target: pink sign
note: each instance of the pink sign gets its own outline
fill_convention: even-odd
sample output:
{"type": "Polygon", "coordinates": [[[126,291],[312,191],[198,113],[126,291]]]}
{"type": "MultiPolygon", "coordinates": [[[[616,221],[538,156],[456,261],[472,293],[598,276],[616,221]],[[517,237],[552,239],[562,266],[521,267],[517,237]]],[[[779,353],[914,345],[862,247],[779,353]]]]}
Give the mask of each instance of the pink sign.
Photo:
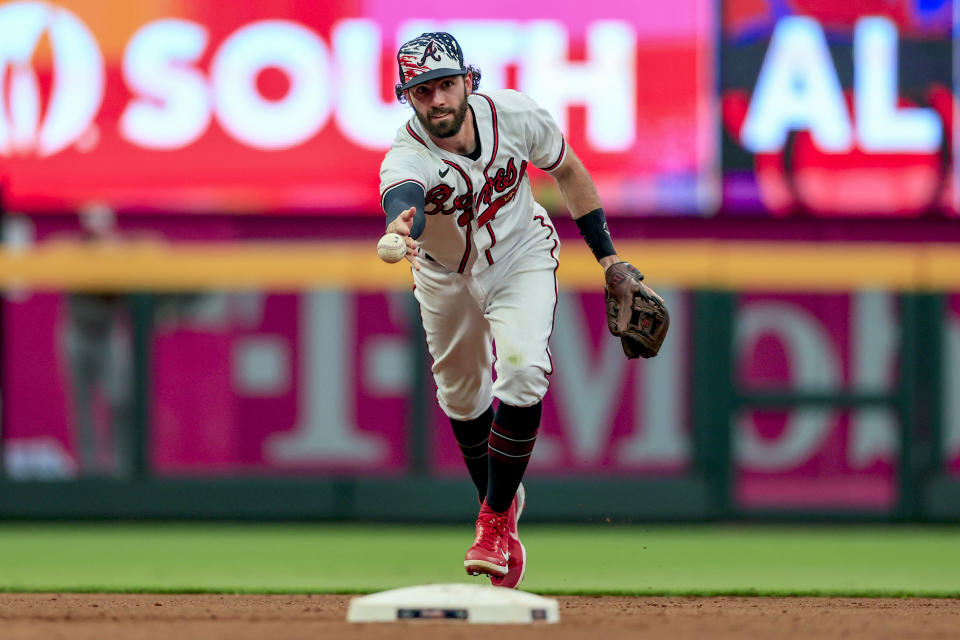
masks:
{"type": "MultiPolygon", "coordinates": [[[[152,343],[150,462],[152,471],[161,475],[189,474],[333,472],[398,473],[407,466],[407,415],[409,371],[405,300],[392,295],[319,292],[300,295],[222,294],[160,297],[157,301],[155,338],[152,343]]],[[[8,471],[14,477],[70,477],[76,474],[122,474],[124,461],[118,460],[132,428],[130,326],[118,321],[105,341],[87,338],[87,346],[75,346],[73,304],[65,295],[25,295],[6,304],[6,398],[4,434],[8,471]],[[84,370],[83,349],[96,352],[84,370]],[[93,399],[88,408],[82,399],[87,394],[93,399]],[[84,447],[95,450],[87,461],[84,447]],[[95,351],[109,344],[108,352],[95,351]]]]}
{"type": "MultiPolygon", "coordinates": [[[[72,415],[75,402],[70,393],[69,372],[62,325],[58,320],[64,312],[65,298],[57,295],[33,295],[21,292],[8,295],[4,303],[2,347],[4,372],[3,436],[6,474],[13,477],[38,478],[70,477],[77,472],[80,446],[74,433],[72,415]]],[[[100,416],[109,415],[109,401],[101,388],[91,399],[90,412],[100,416]]]]}
{"type": "MultiPolygon", "coordinates": [[[[407,293],[361,294],[339,290],[298,294],[213,294],[157,298],[151,356],[151,469],[161,475],[201,475],[353,472],[391,475],[408,470],[410,401],[414,381],[413,340],[422,340],[407,293]]],[[[666,359],[628,363],[602,323],[602,295],[563,292],[552,347],[555,366],[531,474],[671,474],[685,471],[689,461],[685,385],[688,351],[684,327],[685,296],[668,291],[675,318],[666,359]]],[[[10,472],[15,477],[69,477],[79,473],[115,471],[109,440],[128,437],[130,402],[114,402],[111,380],[130,379],[129,324],[117,323],[114,355],[105,358],[102,374],[93,380],[96,398],[89,417],[96,435],[85,434],[83,407],[77,405],[71,392],[78,383],[66,344],[71,307],[65,295],[26,295],[7,304],[7,397],[5,437],[10,472]],[[101,443],[93,468],[83,462],[83,443],[91,438],[101,443]]],[[[448,424],[432,397],[427,397],[429,415],[430,467],[441,476],[465,473],[448,424]]]]}
{"type": "MultiPolygon", "coordinates": [[[[849,411],[818,405],[777,410],[745,410],[735,418],[735,501],[745,508],[821,507],[890,508],[896,500],[895,468],[898,452],[898,424],[892,409],[856,408],[849,411]]],[[[887,393],[895,387],[898,340],[898,324],[895,295],[882,292],[862,292],[838,295],[742,295],[736,319],[736,373],[738,384],[747,390],[822,393],[862,392],[887,393]]]]}
{"type": "Polygon", "coordinates": [[[408,392],[410,388],[409,309],[406,298],[389,295],[327,291],[281,295],[253,293],[226,297],[221,315],[213,323],[192,321],[167,331],[160,325],[154,352],[154,387],[153,440],[155,469],[159,474],[196,473],[357,471],[380,474],[401,472],[407,465],[408,392]]]}

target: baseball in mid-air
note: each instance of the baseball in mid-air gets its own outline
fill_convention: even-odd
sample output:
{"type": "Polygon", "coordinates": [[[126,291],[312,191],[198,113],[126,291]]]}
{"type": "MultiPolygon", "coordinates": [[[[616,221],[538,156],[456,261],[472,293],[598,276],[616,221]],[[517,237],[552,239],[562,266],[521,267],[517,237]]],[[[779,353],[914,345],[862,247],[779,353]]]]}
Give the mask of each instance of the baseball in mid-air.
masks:
{"type": "Polygon", "coordinates": [[[386,233],[379,241],[377,247],[378,256],[384,261],[388,263],[396,263],[403,259],[407,251],[407,246],[405,240],[401,235],[394,233],[386,233]]]}

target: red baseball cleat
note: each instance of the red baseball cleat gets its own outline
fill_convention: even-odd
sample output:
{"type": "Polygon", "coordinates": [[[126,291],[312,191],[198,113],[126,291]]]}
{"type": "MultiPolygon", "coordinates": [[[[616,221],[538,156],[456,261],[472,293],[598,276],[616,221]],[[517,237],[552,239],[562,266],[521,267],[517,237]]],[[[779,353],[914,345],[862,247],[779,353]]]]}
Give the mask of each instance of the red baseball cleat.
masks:
{"type": "Polygon", "coordinates": [[[476,524],[476,538],[474,544],[466,553],[464,564],[466,572],[470,575],[486,574],[490,576],[502,577],[508,573],[509,545],[509,531],[510,510],[503,512],[493,512],[485,501],[481,507],[476,524]]]}
{"type": "Polygon", "coordinates": [[[525,489],[520,483],[515,497],[508,512],[507,536],[508,568],[506,575],[500,576],[490,575],[491,582],[494,586],[517,589],[525,574],[526,554],[525,548],[519,538],[518,531],[518,521],[525,507],[525,489]]]}

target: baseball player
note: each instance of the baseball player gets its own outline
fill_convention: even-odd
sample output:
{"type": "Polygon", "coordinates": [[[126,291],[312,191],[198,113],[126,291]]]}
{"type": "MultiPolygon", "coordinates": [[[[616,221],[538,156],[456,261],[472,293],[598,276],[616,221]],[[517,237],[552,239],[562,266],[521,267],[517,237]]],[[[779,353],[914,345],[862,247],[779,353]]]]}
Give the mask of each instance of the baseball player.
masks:
{"type": "Polygon", "coordinates": [[[386,214],[387,231],[404,236],[435,378],[438,403],[448,418],[481,502],[474,543],[465,554],[464,567],[470,575],[487,574],[494,585],[516,588],[523,578],[527,556],[516,525],[526,502],[521,481],[534,447],[553,363],[548,345],[553,328],[557,298],[558,236],[546,211],[533,199],[527,172],[533,166],[554,177],[583,237],[608,276],[608,309],[617,319],[615,330],[637,355],[653,355],[666,330],[665,311],[659,316],[631,311],[634,298],[656,302],[657,297],[638,280],[643,276],[616,255],[593,180],[565,140],[553,118],[529,97],[512,89],[478,93],[480,71],[465,64],[459,43],[448,33],[425,33],[399,48],[397,98],[413,107],[414,114],[397,135],[380,168],[381,205],[386,214]],[[627,332],[652,316],[643,339],[627,332]]]}

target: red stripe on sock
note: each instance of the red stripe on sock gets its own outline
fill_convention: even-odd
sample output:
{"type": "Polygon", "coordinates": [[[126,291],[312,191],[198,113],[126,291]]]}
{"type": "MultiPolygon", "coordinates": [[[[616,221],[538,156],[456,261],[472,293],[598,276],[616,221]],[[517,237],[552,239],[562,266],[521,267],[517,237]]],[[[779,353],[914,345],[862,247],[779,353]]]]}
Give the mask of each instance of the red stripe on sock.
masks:
{"type": "Polygon", "coordinates": [[[503,428],[495,424],[491,430],[489,440],[489,454],[507,462],[519,462],[528,460],[534,448],[537,430],[532,433],[512,431],[503,428]]]}

